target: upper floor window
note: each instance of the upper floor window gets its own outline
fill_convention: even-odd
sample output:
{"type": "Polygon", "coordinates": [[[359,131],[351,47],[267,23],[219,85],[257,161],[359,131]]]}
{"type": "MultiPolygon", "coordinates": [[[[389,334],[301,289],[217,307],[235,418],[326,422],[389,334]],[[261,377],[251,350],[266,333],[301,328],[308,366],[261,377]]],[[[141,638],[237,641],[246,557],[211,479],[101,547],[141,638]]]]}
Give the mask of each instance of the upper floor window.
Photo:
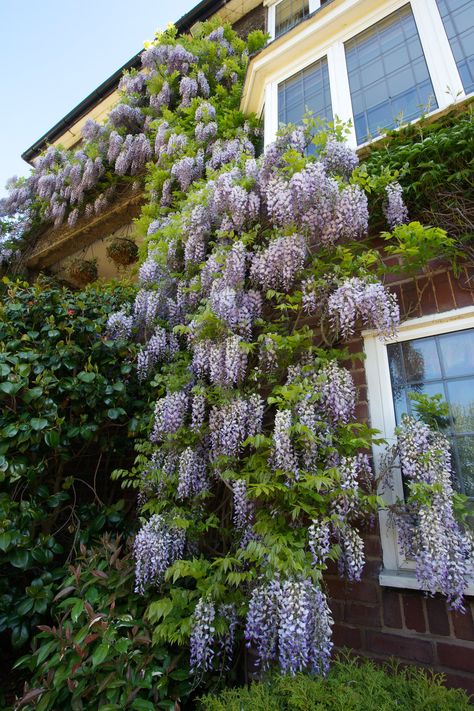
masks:
{"type": "Polygon", "coordinates": [[[438,6],[462,82],[466,94],[474,91],[474,3],[470,0],[437,0],[438,6]]]}
{"type": "Polygon", "coordinates": [[[278,85],[278,121],[280,125],[289,123],[300,124],[305,113],[310,110],[315,118],[320,118],[333,121],[327,58],[324,57],[278,85]]]}
{"type": "Polygon", "coordinates": [[[309,14],[309,0],[282,0],[275,5],[275,38],[278,37],[296,25],[309,14]]]}
{"type": "Polygon", "coordinates": [[[345,43],[346,59],[357,143],[360,144],[377,135],[384,129],[396,127],[397,122],[414,120],[425,111],[434,109],[438,106],[415,22],[410,6],[406,5],[345,43]]]}
{"type": "Polygon", "coordinates": [[[448,333],[394,343],[387,346],[388,362],[389,364],[396,423],[400,424],[402,413],[412,413],[412,403],[409,396],[410,392],[432,396],[440,393],[443,402],[447,403],[449,410],[449,417],[443,430],[450,441],[454,471],[456,475],[456,488],[469,496],[474,497],[474,328],[448,333]]]}

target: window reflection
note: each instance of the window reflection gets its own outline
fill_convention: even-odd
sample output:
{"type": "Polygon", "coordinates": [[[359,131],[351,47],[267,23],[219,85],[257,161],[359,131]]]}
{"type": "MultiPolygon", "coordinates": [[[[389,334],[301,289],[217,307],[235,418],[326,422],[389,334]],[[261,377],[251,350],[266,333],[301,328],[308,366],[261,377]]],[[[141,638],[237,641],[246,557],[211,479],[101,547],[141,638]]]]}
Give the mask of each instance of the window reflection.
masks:
{"type": "Polygon", "coordinates": [[[453,455],[453,465],[457,478],[456,485],[459,490],[474,498],[474,328],[461,331],[398,343],[387,346],[396,422],[400,424],[403,413],[412,414],[412,403],[409,396],[410,392],[431,395],[440,394],[449,407],[449,417],[444,430],[451,443],[453,455]]]}

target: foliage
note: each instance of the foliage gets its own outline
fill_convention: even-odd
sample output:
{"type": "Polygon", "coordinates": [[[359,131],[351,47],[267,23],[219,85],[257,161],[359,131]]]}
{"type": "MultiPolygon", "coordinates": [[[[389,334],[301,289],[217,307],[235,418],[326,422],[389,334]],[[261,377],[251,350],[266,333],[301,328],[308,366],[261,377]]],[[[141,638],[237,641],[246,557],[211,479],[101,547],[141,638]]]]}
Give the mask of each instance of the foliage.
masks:
{"type": "Polygon", "coordinates": [[[433,122],[423,119],[411,125],[389,133],[388,139],[375,143],[364,163],[369,174],[387,170],[398,174],[398,178],[403,187],[407,206],[412,218],[444,229],[452,236],[459,239],[463,249],[473,258],[468,244],[474,229],[474,186],[473,177],[474,133],[474,118],[471,103],[461,111],[456,109],[433,122]]]}
{"type": "Polygon", "coordinates": [[[42,625],[34,641],[34,651],[17,662],[16,666],[29,671],[29,679],[22,697],[16,705],[17,709],[44,711],[66,708],[80,708],[86,710],[121,711],[127,709],[138,711],[172,710],[189,695],[191,688],[186,658],[182,652],[154,645],[151,639],[151,629],[144,620],[145,603],[142,597],[133,592],[134,566],[130,553],[119,540],[106,536],[90,549],[83,545],[67,578],[62,581],[51,607],[52,625],[42,625]]]}
{"type": "Polygon", "coordinates": [[[273,675],[266,681],[253,683],[250,688],[236,689],[227,689],[217,696],[207,695],[201,699],[199,708],[205,711],[392,711],[395,707],[412,711],[462,711],[471,708],[465,692],[458,690],[449,690],[444,687],[442,675],[429,674],[419,668],[400,669],[396,665],[379,667],[368,661],[356,660],[347,657],[335,661],[327,678],[323,679],[300,674],[293,677],[273,675]]]}
{"type": "Polygon", "coordinates": [[[1,442],[0,447],[0,631],[10,630],[13,646],[21,646],[27,641],[31,625],[38,624],[47,613],[55,583],[63,576],[62,562],[73,554],[80,542],[87,542],[104,530],[122,528],[124,518],[124,502],[119,501],[119,491],[110,486],[109,471],[129,461],[133,438],[146,423],[146,406],[149,390],[138,383],[132,364],[137,347],[126,342],[105,340],[102,333],[109,313],[135,291],[125,285],[74,292],[43,279],[33,285],[4,279],[1,286],[0,319],[0,396],[2,405],[0,419],[1,442]]]}

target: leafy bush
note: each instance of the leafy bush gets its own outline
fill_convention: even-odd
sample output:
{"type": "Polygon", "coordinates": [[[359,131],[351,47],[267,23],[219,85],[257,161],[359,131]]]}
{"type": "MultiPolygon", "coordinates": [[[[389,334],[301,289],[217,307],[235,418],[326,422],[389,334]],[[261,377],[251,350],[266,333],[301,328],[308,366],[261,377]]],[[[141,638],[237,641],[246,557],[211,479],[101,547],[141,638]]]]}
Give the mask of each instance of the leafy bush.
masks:
{"type": "Polygon", "coordinates": [[[110,469],[130,462],[130,440],[141,428],[149,390],[138,383],[133,362],[137,347],[122,341],[106,340],[103,333],[108,314],[134,292],[129,286],[85,290],[77,294],[44,280],[31,285],[6,279],[1,284],[0,324],[0,631],[10,631],[12,644],[17,647],[27,642],[31,626],[39,623],[46,613],[53,596],[54,583],[63,576],[62,563],[81,542],[89,542],[102,531],[122,529],[125,509],[108,476],[110,469]]]}
{"type": "Polygon", "coordinates": [[[43,626],[34,641],[35,651],[19,660],[16,666],[29,670],[31,679],[18,706],[27,711],[34,708],[43,711],[71,708],[107,711],[172,709],[176,708],[175,703],[187,696],[190,690],[188,666],[184,655],[153,644],[150,628],[144,623],[145,600],[133,591],[134,567],[130,554],[117,538],[104,537],[92,550],[82,546],[80,554],[54,599],[51,610],[54,622],[52,626],[43,626]]]}
{"type": "Polygon", "coordinates": [[[468,698],[463,690],[449,690],[444,687],[442,675],[432,675],[418,669],[399,670],[396,666],[381,668],[368,661],[362,662],[348,658],[337,660],[326,679],[300,674],[293,677],[273,675],[268,681],[252,684],[250,688],[224,690],[219,696],[207,695],[200,700],[199,708],[203,711],[391,711],[395,708],[413,711],[461,711],[470,708],[468,698]]]}
{"type": "Polygon", "coordinates": [[[385,170],[400,174],[400,181],[404,189],[404,195],[411,218],[424,221],[447,230],[450,234],[461,237],[472,234],[474,230],[474,185],[472,167],[474,151],[474,117],[471,104],[462,114],[455,110],[433,122],[421,121],[393,132],[389,132],[388,138],[371,149],[364,165],[368,174],[385,170]]]}

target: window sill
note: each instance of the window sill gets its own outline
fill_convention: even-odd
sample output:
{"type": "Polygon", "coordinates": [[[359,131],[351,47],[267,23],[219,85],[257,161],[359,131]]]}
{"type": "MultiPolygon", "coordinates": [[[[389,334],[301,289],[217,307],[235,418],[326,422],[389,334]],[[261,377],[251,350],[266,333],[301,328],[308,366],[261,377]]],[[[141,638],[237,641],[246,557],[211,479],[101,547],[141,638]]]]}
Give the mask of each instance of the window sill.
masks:
{"type": "MultiPolygon", "coordinates": [[[[412,590],[422,590],[422,589],[416,577],[415,572],[406,570],[383,570],[379,576],[379,582],[382,587],[387,587],[412,590]]],[[[474,575],[469,580],[465,591],[465,595],[470,596],[474,596],[474,575]]]]}

